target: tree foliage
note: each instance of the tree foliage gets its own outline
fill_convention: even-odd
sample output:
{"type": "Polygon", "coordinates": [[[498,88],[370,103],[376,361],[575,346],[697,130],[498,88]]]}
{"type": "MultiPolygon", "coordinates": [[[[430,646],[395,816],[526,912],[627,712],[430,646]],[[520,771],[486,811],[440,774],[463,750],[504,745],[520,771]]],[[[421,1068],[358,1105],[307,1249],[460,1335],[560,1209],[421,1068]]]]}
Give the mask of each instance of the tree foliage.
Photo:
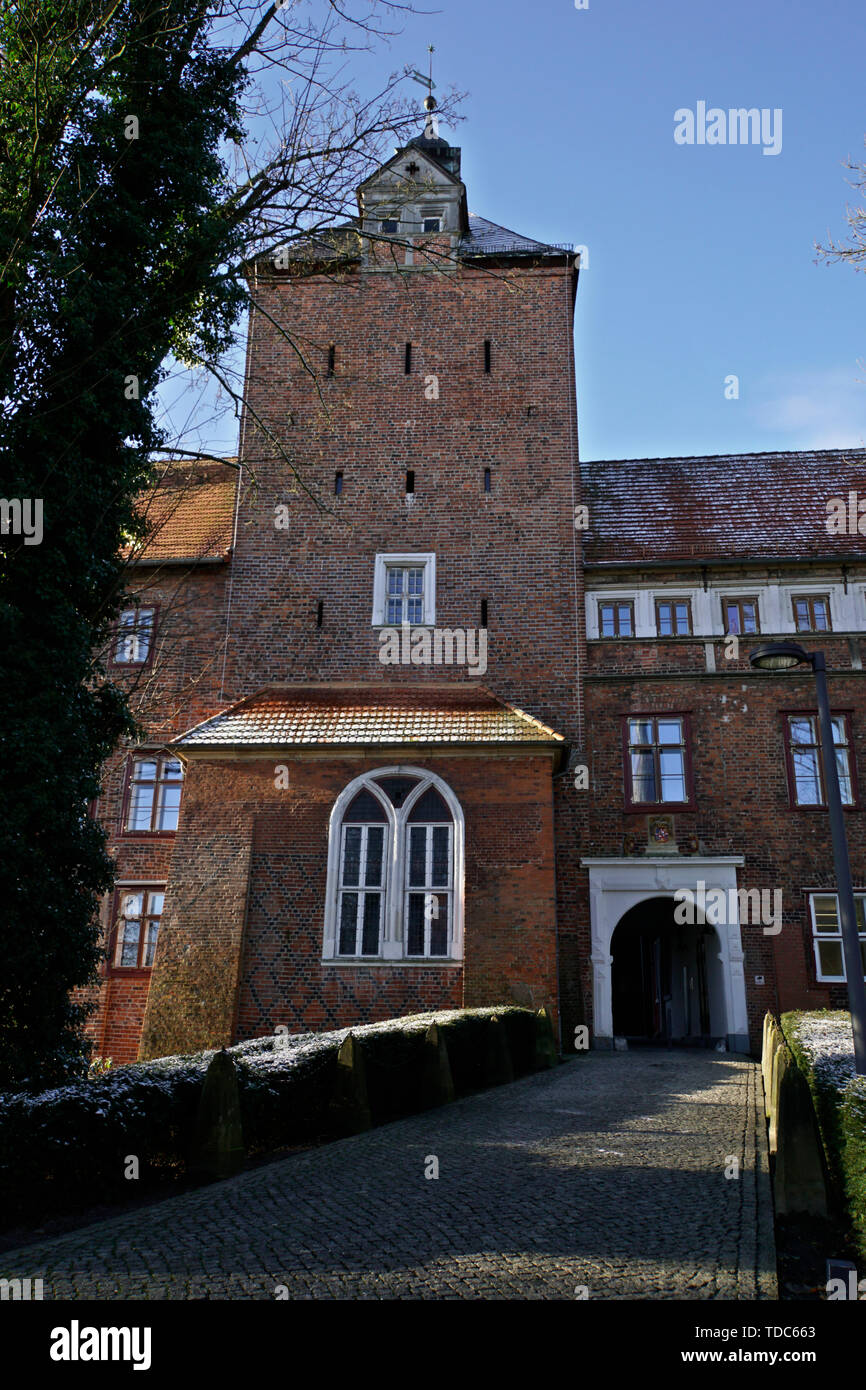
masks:
{"type": "Polygon", "coordinates": [[[359,100],[342,77],[347,24],[366,44],[379,33],[365,16],[348,18],[333,4],[248,5],[185,0],[0,0],[0,490],[4,499],[38,499],[44,511],[41,544],[13,529],[0,536],[0,773],[4,812],[0,829],[0,1087],[42,1087],[79,1074],[86,1065],[83,988],[93,981],[100,954],[96,907],[113,879],[103,831],[87,812],[99,789],[99,768],[117,743],[138,733],[124,696],[100,660],[124,590],[123,547],[141,538],[145,524],[135,503],[154,481],[153,459],[169,442],[157,421],[154,395],[170,358],[220,371],[247,300],[243,261],[272,238],[299,236],[334,217],[388,137],[416,118],[395,94],[397,76],[373,100],[359,100]]]}

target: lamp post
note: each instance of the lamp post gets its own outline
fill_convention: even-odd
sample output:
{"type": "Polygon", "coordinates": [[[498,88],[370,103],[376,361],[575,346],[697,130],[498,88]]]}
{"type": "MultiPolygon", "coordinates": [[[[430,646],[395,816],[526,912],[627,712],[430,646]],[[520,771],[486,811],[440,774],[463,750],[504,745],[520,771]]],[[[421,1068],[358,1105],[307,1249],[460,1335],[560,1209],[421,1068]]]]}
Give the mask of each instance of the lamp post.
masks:
{"type": "Polygon", "coordinates": [[[866,987],[857,926],[847,841],[827,688],[824,652],[808,652],[796,643],[775,643],[762,646],[749,655],[750,664],[757,669],[778,671],[804,664],[811,666],[815,677],[818,705],[822,759],[831,831],[841,930],[854,1042],[855,1068],[860,1075],[866,1074],[866,987]]]}

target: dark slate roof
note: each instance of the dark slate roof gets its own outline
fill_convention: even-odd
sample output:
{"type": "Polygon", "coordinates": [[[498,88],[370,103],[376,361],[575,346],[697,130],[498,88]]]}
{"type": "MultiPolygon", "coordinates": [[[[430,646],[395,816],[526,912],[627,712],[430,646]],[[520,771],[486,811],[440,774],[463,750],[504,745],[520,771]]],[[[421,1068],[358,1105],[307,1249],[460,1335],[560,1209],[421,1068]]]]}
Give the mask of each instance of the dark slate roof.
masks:
{"type": "MultiPolygon", "coordinates": [[[[469,235],[461,239],[458,250],[461,256],[501,255],[512,256],[561,256],[574,250],[571,244],[554,245],[541,242],[521,235],[477,215],[469,215],[469,235]]],[[[305,259],[316,261],[333,257],[354,257],[360,254],[359,218],[323,231],[308,239],[299,239],[287,245],[288,259],[305,259]]],[[[265,254],[271,261],[278,254],[280,247],[276,246],[265,254]]]]}
{"type": "Polygon", "coordinates": [[[274,686],[230,707],[178,737],[172,745],[182,749],[250,747],[301,747],[343,745],[376,747],[413,744],[474,745],[563,745],[563,736],[476,684],[450,682],[397,686],[384,683],[348,685],[337,683],[274,686]]]}
{"type": "Polygon", "coordinates": [[[803,558],[846,555],[866,558],[866,536],[827,533],[827,501],[855,490],[866,499],[866,449],[833,449],[829,450],[582,462],[583,501],[589,507],[589,528],[584,534],[584,560],[588,564],[706,558],[803,558]]]}
{"type": "Polygon", "coordinates": [[[469,214],[470,234],[460,242],[461,255],[499,254],[512,255],[562,255],[564,251],[571,252],[574,248],[570,245],[551,245],[528,238],[477,215],[469,214]]]}

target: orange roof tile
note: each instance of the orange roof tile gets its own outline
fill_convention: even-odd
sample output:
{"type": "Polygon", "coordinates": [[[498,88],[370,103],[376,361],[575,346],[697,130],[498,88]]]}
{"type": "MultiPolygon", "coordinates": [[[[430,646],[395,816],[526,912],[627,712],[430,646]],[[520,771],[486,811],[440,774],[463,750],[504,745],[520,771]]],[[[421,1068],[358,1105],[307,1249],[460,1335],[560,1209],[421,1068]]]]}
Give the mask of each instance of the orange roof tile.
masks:
{"type": "Polygon", "coordinates": [[[375,746],[412,744],[524,744],[563,746],[563,736],[480,686],[465,683],[441,682],[411,686],[376,684],[344,686],[337,684],[282,686],[264,690],[194,727],[173,742],[180,750],[255,746],[274,747],[333,745],[375,746]]]}
{"type": "Polygon", "coordinates": [[[188,463],[173,461],[159,466],[164,471],[157,486],[141,504],[150,529],[145,539],[128,557],[132,562],[163,563],[226,558],[232,544],[235,504],[239,473],[237,468],[218,460],[188,463]]]}

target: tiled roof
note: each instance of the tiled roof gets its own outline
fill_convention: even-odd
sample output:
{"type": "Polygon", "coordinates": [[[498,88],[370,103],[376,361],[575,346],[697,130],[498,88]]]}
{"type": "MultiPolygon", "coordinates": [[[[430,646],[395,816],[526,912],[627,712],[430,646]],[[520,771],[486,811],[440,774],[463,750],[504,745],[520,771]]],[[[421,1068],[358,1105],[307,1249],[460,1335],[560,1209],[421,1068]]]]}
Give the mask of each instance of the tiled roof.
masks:
{"type": "Polygon", "coordinates": [[[562,255],[564,251],[572,251],[572,246],[557,246],[544,243],[528,238],[474,214],[469,215],[470,234],[460,242],[461,255],[497,254],[520,255],[562,255]]]}
{"type": "Polygon", "coordinates": [[[143,506],[150,532],[142,545],[130,559],[152,563],[223,558],[228,554],[232,541],[238,469],[215,459],[192,464],[172,462],[162,466],[164,473],[158,486],[147,498],[143,506]]]}
{"type": "Polygon", "coordinates": [[[866,540],[861,535],[827,534],[827,502],[852,490],[866,498],[866,448],[815,451],[591,462],[581,464],[584,503],[589,508],[589,528],[584,534],[584,557],[587,564],[705,558],[791,558],[866,554],[866,540]]]}
{"type": "Polygon", "coordinates": [[[410,686],[321,684],[279,686],[264,690],[203,722],[173,742],[180,749],[263,746],[276,747],[330,745],[378,746],[414,744],[532,744],[563,745],[564,737],[480,686],[451,682],[410,686]]]}

